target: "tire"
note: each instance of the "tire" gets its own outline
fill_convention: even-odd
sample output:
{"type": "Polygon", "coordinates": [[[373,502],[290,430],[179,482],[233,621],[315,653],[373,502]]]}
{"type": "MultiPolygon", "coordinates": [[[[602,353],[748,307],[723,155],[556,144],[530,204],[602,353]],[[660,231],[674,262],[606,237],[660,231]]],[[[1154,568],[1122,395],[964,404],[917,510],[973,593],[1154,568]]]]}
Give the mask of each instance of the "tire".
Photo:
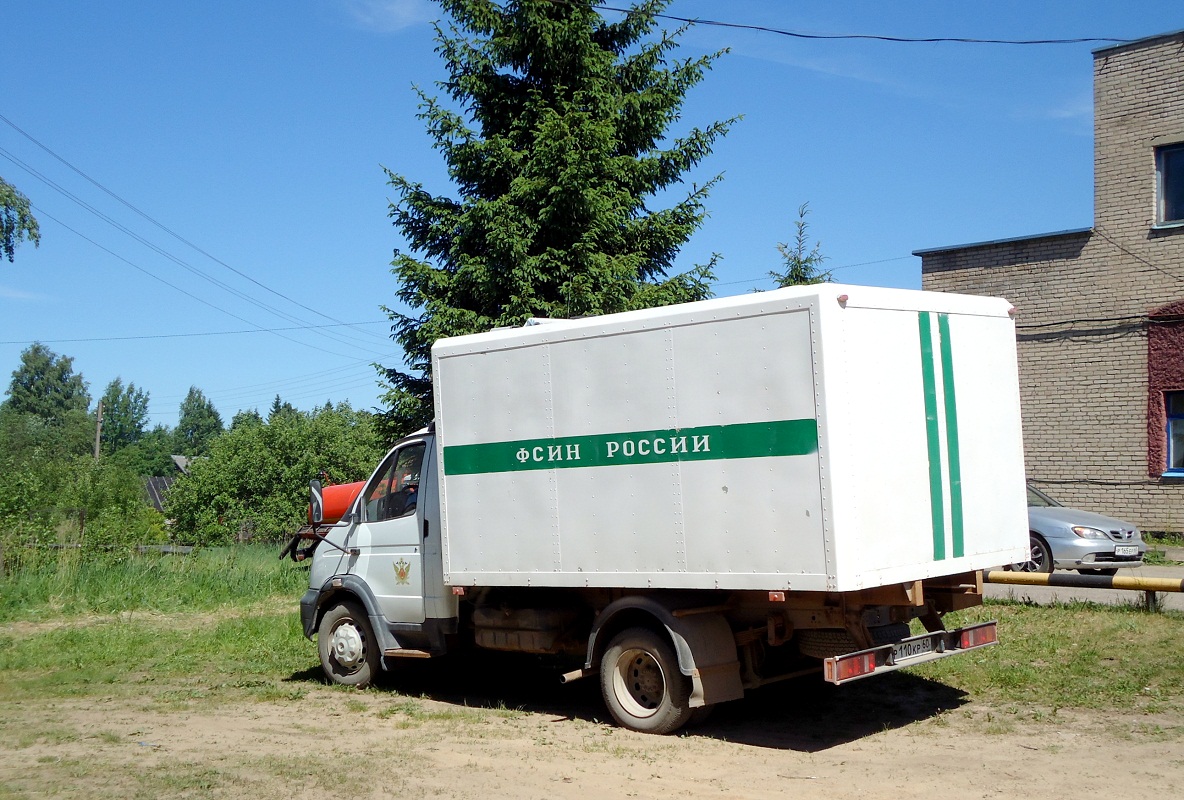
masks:
{"type": "Polygon", "coordinates": [[[630,628],[614,637],[603,655],[600,668],[601,689],[608,711],[620,726],[635,731],[654,734],[667,734],[676,731],[690,720],[694,711],[689,705],[691,681],[680,672],[673,647],[666,637],[644,628],[630,628]]]}
{"type": "Polygon", "coordinates": [[[360,688],[365,688],[374,680],[380,669],[381,654],[367,615],[362,607],[352,602],[342,602],[330,608],[323,617],[318,632],[318,650],[323,671],[332,683],[360,688]]]}
{"type": "MultiPolygon", "coordinates": [[[[825,658],[857,651],[861,649],[849,632],[844,629],[804,629],[796,634],[799,652],[803,655],[819,658],[825,658]]],[[[891,623],[886,625],[869,628],[874,645],[892,644],[910,636],[910,629],[908,623],[891,623]]]]}
{"type": "Polygon", "coordinates": [[[1118,570],[1117,568],[1098,568],[1096,569],[1078,569],[1078,572],[1083,575],[1090,575],[1113,576],[1117,574],[1118,570]]]}
{"type": "Polygon", "coordinates": [[[1043,538],[1035,534],[1030,534],[1030,560],[1014,564],[1010,567],[1015,571],[1050,574],[1054,569],[1054,559],[1050,548],[1043,538]]]}

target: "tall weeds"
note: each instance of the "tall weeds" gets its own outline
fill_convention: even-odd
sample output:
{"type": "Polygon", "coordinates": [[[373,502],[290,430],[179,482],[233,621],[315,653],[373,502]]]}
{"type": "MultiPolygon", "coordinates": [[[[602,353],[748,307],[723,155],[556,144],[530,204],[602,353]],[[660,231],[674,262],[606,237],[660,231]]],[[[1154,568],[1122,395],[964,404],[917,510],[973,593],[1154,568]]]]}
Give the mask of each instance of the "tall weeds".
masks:
{"type": "Polygon", "coordinates": [[[77,547],[54,549],[24,548],[18,553],[5,552],[6,570],[0,577],[0,622],[66,615],[109,614],[132,611],[160,613],[206,609],[255,602],[277,596],[297,597],[306,585],[307,573],[288,561],[279,561],[276,546],[241,545],[215,548],[196,549],[186,555],[117,551],[96,552],[77,547]]]}

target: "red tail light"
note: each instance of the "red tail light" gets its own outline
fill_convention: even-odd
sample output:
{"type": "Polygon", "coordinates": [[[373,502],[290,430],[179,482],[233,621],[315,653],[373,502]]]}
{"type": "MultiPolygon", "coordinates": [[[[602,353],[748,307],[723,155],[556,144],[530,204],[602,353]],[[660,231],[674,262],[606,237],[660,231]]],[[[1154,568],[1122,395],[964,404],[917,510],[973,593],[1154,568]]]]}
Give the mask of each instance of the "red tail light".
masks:
{"type": "Polygon", "coordinates": [[[876,670],[876,659],[874,653],[861,653],[825,660],[825,677],[827,681],[837,683],[870,674],[876,670]]]}
{"type": "Polygon", "coordinates": [[[998,641],[996,623],[993,622],[963,630],[960,637],[959,648],[966,649],[992,644],[998,641]]]}

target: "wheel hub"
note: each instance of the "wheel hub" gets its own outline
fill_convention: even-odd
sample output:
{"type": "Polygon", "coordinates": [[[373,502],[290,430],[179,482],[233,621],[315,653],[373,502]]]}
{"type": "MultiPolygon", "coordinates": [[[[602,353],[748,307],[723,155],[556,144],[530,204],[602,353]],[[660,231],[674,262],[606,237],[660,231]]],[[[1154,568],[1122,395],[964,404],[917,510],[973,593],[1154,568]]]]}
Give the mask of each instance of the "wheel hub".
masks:
{"type": "Polygon", "coordinates": [[[613,679],[617,697],[630,713],[637,717],[648,717],[656,713],[664,698],[666,687],[666,680],[660,664],[650,653],[639,649],[632,649],[622,653],[618,659],[613,679]]]}
{"type": "Polygon", "coordinates": [[[338,664],[347,669],[357,669],[365,660],[365,640],[356,626],[349,622],[345,622],[337,627],[333,632],[330,642],[330,650],[338,664]]]}

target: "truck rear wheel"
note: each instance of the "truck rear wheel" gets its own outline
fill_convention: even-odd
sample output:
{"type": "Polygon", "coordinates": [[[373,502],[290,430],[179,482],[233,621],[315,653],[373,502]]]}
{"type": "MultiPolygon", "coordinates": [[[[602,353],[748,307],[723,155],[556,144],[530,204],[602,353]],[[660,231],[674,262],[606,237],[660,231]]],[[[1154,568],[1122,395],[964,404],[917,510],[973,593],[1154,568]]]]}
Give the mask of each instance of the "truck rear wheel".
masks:
{"type": "Polygon", "coordinates": [[[361,688],[368,686],[379,671],[381,655],[365,610],[354,602],[342,602],[333,606],[325,613],[318,631],[318,650],[323,671],[331,682],[361,688]]]}
{"type": "Polygon", "coordinates": [[[673,648],[667,638],[645,628],[629,628],[613,638],[602,658],[600,672],[602,694],[609,711],[619,725],[635,731],[658,734],[667,734],[679,729],[690,720],[693,712],[689,705],[690,680],[680,672],[673,648]]]}

